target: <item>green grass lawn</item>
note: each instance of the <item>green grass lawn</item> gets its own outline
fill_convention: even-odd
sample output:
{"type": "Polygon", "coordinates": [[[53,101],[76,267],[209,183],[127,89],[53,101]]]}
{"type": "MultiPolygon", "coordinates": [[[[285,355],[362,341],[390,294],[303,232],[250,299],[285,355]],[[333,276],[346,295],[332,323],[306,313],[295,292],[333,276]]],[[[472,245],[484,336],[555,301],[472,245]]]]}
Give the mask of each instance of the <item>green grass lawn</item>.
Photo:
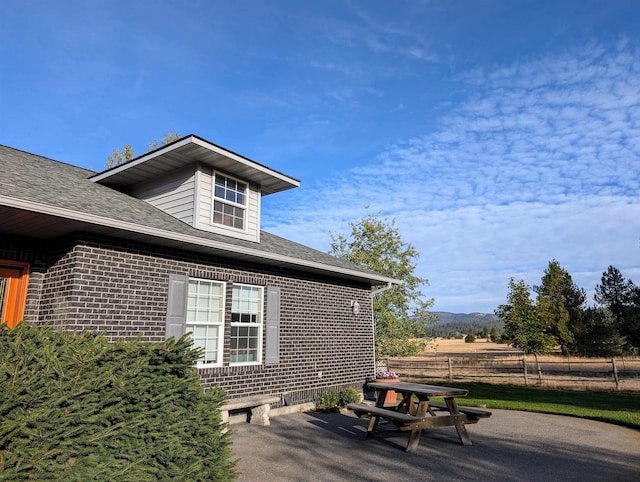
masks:
{"type": "Polygon", "coordinates": [[[573,416],[621,425],[640,430],[640,393],[598,392],[543,389],[509,385],[498,385],[473,382],[457,383],[443,382],[443,385],[468,389],[470,394],[464,399],[459,399],[460,405],[526,411],[573,416]]]}

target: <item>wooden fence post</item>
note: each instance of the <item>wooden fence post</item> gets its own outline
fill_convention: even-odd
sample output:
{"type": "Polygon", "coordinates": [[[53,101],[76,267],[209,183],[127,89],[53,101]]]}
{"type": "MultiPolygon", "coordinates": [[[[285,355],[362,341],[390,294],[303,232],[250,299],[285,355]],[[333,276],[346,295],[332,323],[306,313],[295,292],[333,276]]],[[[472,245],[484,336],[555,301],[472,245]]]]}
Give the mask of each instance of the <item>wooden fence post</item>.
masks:
{"type": "Polygon", "coordinates": [[[536,362],[537,369],[539,381],[539,384],[542,385],[542,374],[539,361],[537,354],[534,354],[534,355],[536,362]]]}
{"type": "Polygon", "coordinates": [[[528,381],[527,366],[526,359],[524,358],[522,359],[522,363],[523,369],[525,386],[528,386],[528,381]]]}
{"type": "Polygon", "coordinates": [[[612,363],[614,377],[615,387],[616,385],[616,390],[619,390],[619,380],[616,362],[615,358],[613,357],[611,361],[612,363]]]}
{"type": "Polygon", "coordinates": [[[452,364],[452,360],[449,356],[448,361],[448,367],[449,377],[449,381],[453,381],[453,375],[452,364]]]}

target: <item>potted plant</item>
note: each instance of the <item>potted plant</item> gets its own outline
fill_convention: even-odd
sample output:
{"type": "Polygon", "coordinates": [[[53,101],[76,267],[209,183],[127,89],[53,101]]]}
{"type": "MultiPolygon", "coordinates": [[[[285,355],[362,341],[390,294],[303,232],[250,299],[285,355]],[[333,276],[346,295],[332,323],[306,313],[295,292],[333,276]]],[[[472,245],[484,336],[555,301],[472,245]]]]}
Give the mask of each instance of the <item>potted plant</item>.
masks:
{"type": "Polygon", "coordinates": [[[376,381],[380,382],[389,381],[399,381],[399,375],[395,372],[391,371],[387,371],[379,370],[381,371],[376,371],[375,376],[376,381]]]}
{"type": "MultiPolygon", "coordinates": [[[[399,382],[399,375],[395,372],[383,370],[375,372],[375,382],[399,382]]],[[[397,404],[397,395],[395,390],[388,390],[385,399],[384,404],[397,404]]]]}

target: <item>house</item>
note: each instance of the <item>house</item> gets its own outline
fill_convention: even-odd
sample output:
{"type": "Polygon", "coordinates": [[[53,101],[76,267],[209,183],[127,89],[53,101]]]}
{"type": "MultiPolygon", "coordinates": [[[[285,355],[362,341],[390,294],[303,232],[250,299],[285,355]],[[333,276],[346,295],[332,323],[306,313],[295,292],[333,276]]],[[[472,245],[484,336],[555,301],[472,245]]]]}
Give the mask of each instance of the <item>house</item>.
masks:
{"type": "Polygon", "coordinates": [[[230,399],[267,395],[295,404],[312,401],[326,389],[350,386],[361,387],[364,380],[375,371],[371,287],[397,281],[270,233],[260,230],[261,198],[300,186],[299,181],[192,134],[114,168],[98,173],[5,146],[0,147],[0,286],[2,318],[12,327],[23,318],[34,324],[46,323],[68,330],[95,330],[106,334],[110,340],[138,338],[151,342],[191,333],[195,344],[204,348],[204,355],[196,365],[205,386],[221,385],[230,399]]]}

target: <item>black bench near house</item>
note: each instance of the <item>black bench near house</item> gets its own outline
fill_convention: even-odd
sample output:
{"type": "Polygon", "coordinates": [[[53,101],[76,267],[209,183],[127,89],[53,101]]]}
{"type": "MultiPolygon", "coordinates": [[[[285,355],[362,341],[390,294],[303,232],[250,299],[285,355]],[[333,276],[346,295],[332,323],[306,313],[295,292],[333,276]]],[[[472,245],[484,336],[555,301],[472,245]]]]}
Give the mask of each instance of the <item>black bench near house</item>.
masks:
{"type": "Polygon", "coordinates": [[[253,396],[249,397],[238,398],[227,400],[225,404],[220,407],[223,423],[230,422],[230,413],[243,410],[248,409],[248,419],[249,423],[264,426],[270,425],[269,413],[271,404],[279,402],[280,396],[253,396]]]}

